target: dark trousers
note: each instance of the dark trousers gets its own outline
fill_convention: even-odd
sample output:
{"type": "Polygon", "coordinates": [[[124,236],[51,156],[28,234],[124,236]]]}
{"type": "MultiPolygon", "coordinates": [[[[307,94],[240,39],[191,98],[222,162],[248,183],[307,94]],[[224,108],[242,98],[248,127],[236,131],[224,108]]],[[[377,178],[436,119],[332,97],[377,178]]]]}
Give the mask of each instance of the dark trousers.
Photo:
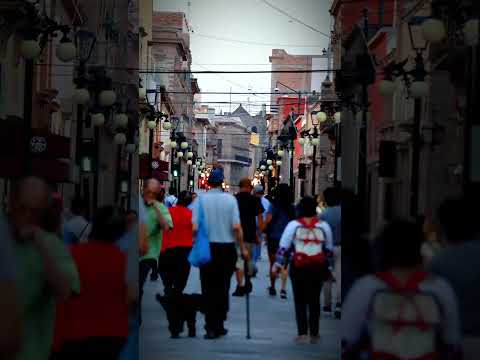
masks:
{"type": "Polygon", "coordinates": [[[293,291],[298,335],[308,335],[309,331],[311,336],[315,336],[319,335],[320,309],[320,295],[324,279],[324,275],[323,271],[318,271],[310,269],[301,269],[293,267],[292,265],[290,273],[293,291]]]}
{"type": "Polygon", "coordinates": [[[146,280],[150,271],[155,271],[156,272],[158,268],[157,260],[153,259],[144,259],[139,262],[139,296],[140,318],[140,322],[142,321],[141,318],[141,307],[143,296],[144,291],[143,290],[146,280]]]}
{"type": "Polygon", "coordinates": [[[237,255],[235,244],[227,244],[211,243],[210,246],[212,258],[210,262],[200,268],[200,273],[202,293],[205,303],[205,319],[206,325],[205,327],[207,331],[220,332],[224,327],[224,322],[227,318],[227,314],[229,310],[229,302],[231,278],[235,270],[237,255]]]}
{"type": "Polygon", "coordinates": [[[168,295],[174,293],[178,295],[182,294],[187,284],[190,272],[191,266],[188,260],[188,257],[192,247],[174,247],[176,248],[167,249],[164,254],[161,255],[162,259],[160,267],[161,271],[160,272],[165,289],[165,294],[168,295]]]}
{"type": "Polygon", "coordinates": [[[118,360],[120,354],[126,340],[125,338],[107,337],[98,337],[82,340],[84,341],[66,342],[63,346],[59,354],[58,353],[54,360],[86,360],[84,359],[93,360],[118,360]]]}
{"type": "Polygon", "coordinates": [[[182,317],[185,309],[182,309],[182,294],[187,284],[190,272],[191,266],[188,260],[188,257],[192,247],[177,247],[168,249],[161,256],[160,274],[165,288],[165,295],[171,297],[170,305],[167,312],[167,319],[169,323],[169,329],[172,334],[179,334],[182,330],[182,317]]]}

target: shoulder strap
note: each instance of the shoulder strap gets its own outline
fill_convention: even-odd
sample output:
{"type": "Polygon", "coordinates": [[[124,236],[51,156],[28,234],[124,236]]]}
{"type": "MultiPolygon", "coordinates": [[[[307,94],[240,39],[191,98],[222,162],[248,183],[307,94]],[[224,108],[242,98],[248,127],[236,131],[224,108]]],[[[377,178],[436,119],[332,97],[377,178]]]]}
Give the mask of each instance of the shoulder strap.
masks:
{"type": "Polygon", "coordinates": [[[319,221],[315,218],[309,223],[306,222],[305,218],[301,218],[296,220],[304,227],[310,229],[314,229],[319,221]]]}
{"type": "Polygon", "coordinates": [[[405,284],[401,284],[399,280],[395,277],[393,273],[388,271],[386,272],[380,272],[375,275],[387,284],[392,290],[400,292],[413,292],[418,291],[420,283],[421,283],[428,277],[428,273],[424,271],[418,271],[413,273],[407,280],[405,284]]]}

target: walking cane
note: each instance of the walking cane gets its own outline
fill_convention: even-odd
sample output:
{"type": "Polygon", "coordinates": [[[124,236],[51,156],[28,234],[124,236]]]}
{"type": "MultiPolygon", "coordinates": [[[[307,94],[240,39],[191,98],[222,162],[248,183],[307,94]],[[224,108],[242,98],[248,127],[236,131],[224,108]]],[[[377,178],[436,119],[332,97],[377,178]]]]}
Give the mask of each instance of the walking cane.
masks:
{"type": "Polygon", "coordinates": [[[244,267],[245,281],[246,303],[246,317],[247,333],[246,337],[247,339],[251,339],[250,330],[250,306],[249,295],[252,290],[252,286],[249,271],[249,265],[248,267],[249,262],[248,259],[244,259],[244,267]]]}

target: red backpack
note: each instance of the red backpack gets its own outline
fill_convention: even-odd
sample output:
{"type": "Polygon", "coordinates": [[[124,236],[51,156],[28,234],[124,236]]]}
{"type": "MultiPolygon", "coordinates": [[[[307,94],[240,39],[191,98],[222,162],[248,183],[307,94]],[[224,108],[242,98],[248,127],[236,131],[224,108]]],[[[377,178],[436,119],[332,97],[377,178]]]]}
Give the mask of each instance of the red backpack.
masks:
{"type": "Polygon", "coordinates": [[[319,221],[317,219],[313,219],[310,223],[307,223],[304,218],[296,220],[301,224],[296,230],[294,240],[294,247],[295,251],[293,257],[293,263],[296,268],[313,267],[322,267],[326,262],[326,257],[323,250],[323,246],[326,238],[324,231],[320,228],[316,227],[319,221]]]}
{"type": "Polygon", "coordinates": [[[405,284],[401,284],[399,280],[390,272],[377,273],[376,276],[388,285],[387,289],[378,291],[374,296],[370,305],[369,317],[370,359],[375,360],[435,360],[440,359],[441,353],[438,337],[442,316],[441,308],[434,294],[420,290],[419,285],[428,278],[427,272],[419,271],[412,274],[405,284]]]}

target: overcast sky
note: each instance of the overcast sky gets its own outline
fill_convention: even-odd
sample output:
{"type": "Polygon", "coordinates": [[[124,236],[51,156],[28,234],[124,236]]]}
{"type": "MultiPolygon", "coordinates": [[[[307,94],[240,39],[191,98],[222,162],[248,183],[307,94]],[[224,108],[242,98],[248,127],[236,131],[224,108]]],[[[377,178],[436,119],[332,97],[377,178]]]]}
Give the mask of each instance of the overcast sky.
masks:
{"type": "MultiPolygon", "coordinates": [[[[154,10],[180,11],[185,13],[194,33],[191,36],[191,48],[193,63],[192,70],[270,70],[269,57],[273,48],[284,48],[289,54],[319,55],[329,42],[327,37],[301,24],[290,19],[285,15],[267,5],[263,0],[190,0],[190,11],[187,0],[154,0],[154,10]],[[263,46],[225,41],[208,38],[212,36],[250,42],[274,44],[275,46],[263,46]]],[[[253,92],[270,92],[270,74],[197,74],[201,91],[229,92],[231,87],[233,92],[247,92],[250,87],[253,92]]],[[[329,35],[331,21],[328,13],[332,0],[267,0],[272,4],[308,25],[329,35]]],[[[261,101],[269,102],[269,95],[232,95],[232,102],[242,102],[251,113],[256,113],[261,110],[261,101]]],[[[202,95],[202,101],[230,101],[230,94],[224,95],[202,95]]],[[[230,105],[211,104],[212,107],[229,111],[230,105]]],[[[232,111],[239,105],[233,104],[232,111]]]]}

